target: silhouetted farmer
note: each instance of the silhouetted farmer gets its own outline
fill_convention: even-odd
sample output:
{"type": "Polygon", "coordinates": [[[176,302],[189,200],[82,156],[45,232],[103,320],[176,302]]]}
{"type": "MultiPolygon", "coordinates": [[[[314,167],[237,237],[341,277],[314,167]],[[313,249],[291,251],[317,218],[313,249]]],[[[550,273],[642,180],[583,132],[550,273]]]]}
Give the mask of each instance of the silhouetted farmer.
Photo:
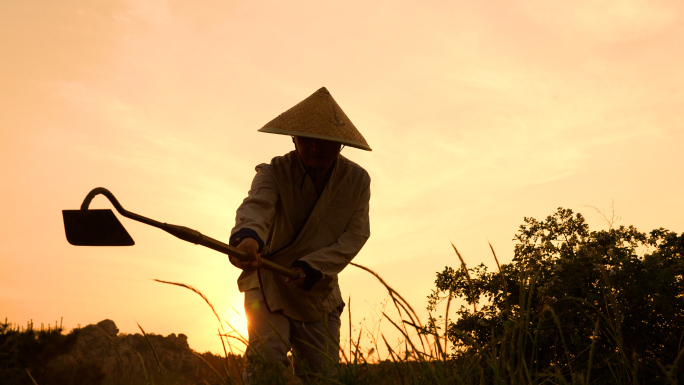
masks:
{"type": "Polygon", "coordinates": [[[339,359],[340,314],[345,306],[338,285],[338,275],[360,250],[370,235],[369,215],[370,177],[363,168],[339,154],[344,145],[371,151],[367,143],[324,87],[268,123],[258,131],[293,136],[295,151],[273,158],[270,164],[259,164],[249,192],[236,214],[236,224],[231,233],[230,244],[249,253],[250,261],[244,263],[232,258],[231,263],[244,270],[238,279],[239,290],[245,293],[245,309],[249,326],[249,341],[245,379],[249,383],[257,374],[257,365],[262,359],[279,361],[286,366],[292,365],[296,375],[306,383],[308,373],[332,375],[339,359]],[[293,281],[259,268],[262,257],[304,273],[306,277],[293,281]],[[291,349],[293,363],[287,357],[291,349]]]}

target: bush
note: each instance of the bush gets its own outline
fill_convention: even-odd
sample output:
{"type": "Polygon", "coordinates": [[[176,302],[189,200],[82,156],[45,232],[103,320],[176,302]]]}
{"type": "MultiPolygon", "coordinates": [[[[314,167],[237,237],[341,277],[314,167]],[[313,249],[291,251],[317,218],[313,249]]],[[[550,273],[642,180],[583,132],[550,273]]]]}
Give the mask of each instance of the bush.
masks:
{"type": "Polygon", "coordinates": [[[103,376],[99,368],[92,369],[84,366],[80,367],[79,378],[85,382],[73,381],[74,367],[70,365],[53,365],[56,359],[69,353],[74,346],[78,337],[78,330],[73,331],[67,335],[63,335],[61,328],[37,331],[30,328],[23,331],[12,329],[9,323],[0,324],[0,383],[25,384],[31,384],[35,381],[42,385],[71,383],[97,384],[103,376]]]}
{"type": "MultiPolygon", "coordinates": [[[[645,234],[630,226],[590,232],[584,218],[568,209],[560,209],[543,221],[526,217],[514,239],[516,243],[513,261],[490,273],[484,264],[468,270],[464,265],[458,270],[448,267],[437,275],[436,286],[429,298],[429,310],[446,298],[461,298],[470,305],[459,308],[456,322],[449,322],[445,333],[452,346],[452,357],[469,360],[471,370],[489,381],[504,379],[508,383],[533,383],[551,380],[556,383],[669,383],[684,382],[683,348],[684,320],[684,237],[661,228],[645,234]],[[485,304],[477,309],[480,300],[485,304]]],[[[435,333],[444,322],[432,317],[425,331],[435,333]]]]}

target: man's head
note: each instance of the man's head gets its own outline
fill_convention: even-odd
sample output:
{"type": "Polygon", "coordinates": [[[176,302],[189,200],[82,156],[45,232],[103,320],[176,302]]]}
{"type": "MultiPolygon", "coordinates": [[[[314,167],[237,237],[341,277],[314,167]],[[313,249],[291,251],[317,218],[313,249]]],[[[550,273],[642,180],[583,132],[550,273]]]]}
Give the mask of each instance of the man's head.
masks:
{"type": "Polygon", "coordinates": [[[301,136],[295,136],[293,139],[299,157],[303,164],[309,168],[316,170],[327,170],[334,162],[337,158],[341,150],[341,143],[332,141],[305,137],[301,136]]]}

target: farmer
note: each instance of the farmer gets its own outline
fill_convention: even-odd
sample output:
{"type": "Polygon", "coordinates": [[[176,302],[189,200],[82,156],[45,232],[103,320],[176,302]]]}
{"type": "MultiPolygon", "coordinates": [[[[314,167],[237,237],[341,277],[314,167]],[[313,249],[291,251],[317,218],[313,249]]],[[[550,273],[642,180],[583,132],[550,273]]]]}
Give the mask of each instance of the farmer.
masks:
{"type": "Polygon", "coordinates": [[[311,378],[309,374],[332,376],[339,357],[340,315],[345,305],[338,284],[338,275],[358,253],[370,235],[369,214],[370,178],[366,170],[339,154],[344,145],[372,151],[368,144],[326,89],[322,88],[270,122],[258,131],[292,136],[295,150],[272,159],[270,164],[258,164],[249,194],[237,210],[235,227],[231,231],[230,244],[248,253],[250,260],[245,263],[231,257],[231,263],[243,271],[238,279],[239,290],[245,293],[245,310],[248,322],[249,344],[246,352],[247,362],[244,378],[246,383],[253,381],[260,372],[258,366],[265,361],[282,363],[306,384],[311,378]],[[303,278],[292,280],[260,268],[261,258],[270,260],[304,274],[303,278]],[[291,350],[292,362],[287,356],[291,350]]]}

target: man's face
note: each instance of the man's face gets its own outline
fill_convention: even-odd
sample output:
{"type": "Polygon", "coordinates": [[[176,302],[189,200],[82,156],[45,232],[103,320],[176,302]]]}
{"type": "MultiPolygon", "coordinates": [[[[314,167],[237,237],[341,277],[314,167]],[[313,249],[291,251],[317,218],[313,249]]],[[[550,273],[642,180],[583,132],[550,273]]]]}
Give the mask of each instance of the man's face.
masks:
{"type": "Polygon", "coordinates": [[[331,166],[339,154],[341,149],[341,143],[331,141],[297,136],[294,138],[299,157],[306,166],[313,169],[326,169],[331,166]]]}

